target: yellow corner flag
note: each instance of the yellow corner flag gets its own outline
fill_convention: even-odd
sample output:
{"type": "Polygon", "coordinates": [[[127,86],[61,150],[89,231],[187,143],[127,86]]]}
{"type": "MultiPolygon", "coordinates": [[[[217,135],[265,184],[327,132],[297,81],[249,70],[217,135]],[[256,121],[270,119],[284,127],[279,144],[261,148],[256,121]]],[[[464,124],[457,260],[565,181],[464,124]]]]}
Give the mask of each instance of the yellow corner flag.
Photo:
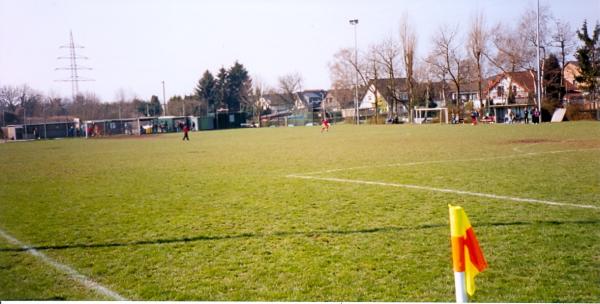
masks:
{"type": "Polygon", "coordinates": [[[475,290],[474,278],[478,273],[483,271],[487,266],[487,263],[480,248],[473,229],[465,212],[462,207],[449,205],[451,235],[453,266],[455,277],[455,282],[457,302],[467,302],[467,298],[465,292],[465,281],[466,283],[466,293],[471,296],[474,294],[475,290]]]}

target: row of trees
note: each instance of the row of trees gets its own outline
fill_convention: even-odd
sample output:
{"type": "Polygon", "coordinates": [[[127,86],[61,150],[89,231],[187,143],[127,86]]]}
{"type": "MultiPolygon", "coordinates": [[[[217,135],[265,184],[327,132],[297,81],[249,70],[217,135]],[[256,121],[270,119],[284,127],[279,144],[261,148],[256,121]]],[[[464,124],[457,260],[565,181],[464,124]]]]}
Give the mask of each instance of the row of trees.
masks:
{"type": "Polygon", "coordinates": [[[276,86],[272,87],[259,79],[254,80],[250,78],[247,70],[236,61],[235,64],[227,70],[223,68],[220,69],[216,77],[208,70],[203,74],[194,90],[194,95],[190,96],[190,102],[198,104],[202,115],[206,113],[214,113],[220,110],[232,112],[242,111],[251,114],[254,121],[260,121],[260,115],[269,113],[270,109],[260,104],[261,97],[268,95],[272,96],[277,95],[281,101],[291,107],[295,104],[296,98],[295,94],[303,89],[303,78],[298,72],[290,73],[279,77],[276,86]]]}
{"type": "Polygon", "coordinates": [[[542,7],[540,13],[540,45],[537,44],[536,29],[537,16],[535,9],[529,9],[516,19],[521,21],[513,23],[500,23],[490,26],[485,23],[486,17],[481,13],[474,15],[465,31],[461,31],[461,26],[441,26],[431,38],[432,46],[425,56],[417,58],[415,52],[418,43],[414,29],[406,15],[401,19],[399,30],[380,42],[371,44],[369,48],[360,52],[358,58],[354,58],[354,50],[350,48],[339,49],[330,65],[330,72],[333,88],[347,91],[355,86],[354,75],[358,73],[360,81],[359,86],[367,87],[371,79],[388,78],[388,90],[392,93],[391,116],[396,113],[399,100],[394,82],[396,77],[406,77],[409,102],[407,106],[411,109],[416,103],[425,104],[428,90],[422,88],[422,84],[437,82],[451,84],[458,96],[466,83],[478,83],[479,96],[484,97],[485,80],[493,74],[529,70],[537,70],[536,53],[538,46],[542,51],[542,73],[556,67],[560,74],[552,73],[544,74],[544,86],[557,79],[560,84],[558,90],[541,90],[545,94],[553,92],[552,98],[560,99],[564,94],[564,88],[562,71],[567,59],[574,54],[577,38],[583,42],[575,54],[583,73],[578,81],[585,84],[587,90],[593,95],[598,89],[597,80],[600,75],[600,63],[598,35],[600,31],[600,25],[596,25],[593,33],[589,35],[586,21],[579,31],[573,31],[569,24],[551,16],[549,7],[542,7]],[[559,62],[559,67],[546,65],[548,61],[559,62]]]}
{"type": "Polygon", "coordinates": [[[228,69],[222,68],[219,70],[216,79],[209,70],[205,71],[201,79],[199,80],[194,93],[198,100],[206,104],[207,113],[208,111],[215,113],[220,109],[232,112],[246,111],[252,108],[249,96],[252,91],[252,82],[247,71],[243,65],[236,61],[233,66],[228,69]]]}
{"type": "Polygon", "coordinates": [[[183,96],[174,96],[169,99],[166,105],[161,103],[158,97],[154,95],[145,100],[135,96],[128,98],[122,89],[116,93],[116,100],[112,102],[103,102],[93,93],[80,94],[73,100],[63,98],[55,94],[46,95],[26,85],[16,86],[0,86],[0,125],[48,121],[67,120],[74,116],[84,120],[134,117],[141,116],[176,115],[204,115],[221,110],[232,112],[245,111],[254,111],[256,98],[252,98],[252,83],[247,70],[240,62],[235,62],[233,66],[228,69],[221,68],[216,79],[209,71],[206,71],[192,94],[183,96]]]}
{"type": "Polygon", "coordinates": [[[94,93],[87,93],[79,94],[74,100],[66,99],[54,93],[46,95],[26,85],[16,86],[5,85],[0,87],[0,125],[49,121],[62,121],[77,117],[84,120],[97,119],[135,117],[141,115],[160,115],[163,111],[157,96],[153,96],[147,101],[135,97],[128,101],[121,89],[117,94],[117,100],[110,103],[102,102],[94,93]]]}

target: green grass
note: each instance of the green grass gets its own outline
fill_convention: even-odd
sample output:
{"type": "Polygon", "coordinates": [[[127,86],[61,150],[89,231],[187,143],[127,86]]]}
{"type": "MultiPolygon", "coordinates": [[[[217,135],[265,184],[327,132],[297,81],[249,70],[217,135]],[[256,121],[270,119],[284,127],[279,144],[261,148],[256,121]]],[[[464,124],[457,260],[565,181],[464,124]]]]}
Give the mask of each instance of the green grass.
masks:
{"type": "MultiPolygon", "coordinates": [[[[458,204],[466,208],[490,267],[477,277],[477,292],[472,300],[482,302],[600,302],[600,210],[517,202],[473,196],[382,186],[290,178],[291,174],[417,185],[600,207],[600,125],[597,121],[538,125],[485,125],[367,126],[335,125],[324,135],[315,127],[247,129],[191,133],[191,142],[182,142],[179,134],[126,139],[61,140],[0,144],[0,228],[23,242],[132,300],[358,301],[454,301],[454,291],[448,223],[448,204],[458,204]],[[390,165],[433,161],[441,162],[406,165],[390,165]],[[321,173],[327,169],[358,168],[321,173]],[[540,152],[575,150],[561,153],[540,152]]],[[[42,299],[101,300],[105,297],[84,288],[69,277],[0,238],[0,300],[42,299]]]]}

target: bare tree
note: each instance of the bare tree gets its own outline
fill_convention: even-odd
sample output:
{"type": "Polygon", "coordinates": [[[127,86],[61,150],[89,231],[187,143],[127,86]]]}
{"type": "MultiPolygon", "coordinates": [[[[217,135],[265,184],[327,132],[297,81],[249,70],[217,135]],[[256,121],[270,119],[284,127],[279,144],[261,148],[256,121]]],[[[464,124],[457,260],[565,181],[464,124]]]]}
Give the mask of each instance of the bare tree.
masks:
{"type": "Polygon", "coordinates": [[[330,64],[332,83],[342,83],[350,87],[354,87],[354,83],[355,73],[358,73],[360,85],[367,86],[372,75],[373,51],[374,46],[371,46],[366,54],[360,54],[357,61],[355,61],[353,49],[343,48],[334,55],[334,62],[330,64]]]}
{"type": "MultiPolygon", "coordinates": [[[[572,52],[574,49],[575,44],[573,40],[573,35],[574,31],[568,22],[563,22],[556,18],[554,31],[552,37],[553,46],[559,49],[561,62],[560,84],[562,89],[564,86],[564,71],[565,65],[566,55],[572,52]]],[[[559,100],[561,100],[561,92],[559,92],[559,100]]]]}
{"type": "Polygon", "coordinates": [[[433,53],[428,55],[425,59],[424,57],[422,67],[423,65],[424,72],[422,73],[424,78],[428,80],[428,82],[440,82],[441,95],[443,103],[447,106],[447,99],[446,101],[447,91],[447,85],[448,75],[445,69],[441,67],[444,65],[440,62],[440,58],[436,57],[433,53]]]}
{"type": "MultiPolygon", "coordinates": [[[[378,91],[377,84],[382,70],[386,70],[384,62],[381,58],[389,57],[385,53],[385,41],[384,43],[371,45],[367,52],[359,55],[358,61],[355,61],[353,49],[342,49],[334,55],[334,62],[330,64],[331,77],[336,79],[346,79],[345,82],[340,81],[339,84],[352,83],[350,79],[354,79],[354,72],[358,74],[359,85],[370,91],[376,96],[378,96],[378,91]]],[[[375,108],[375,120],[378,121],[379,114],[378,113],[379,101],[376,97],[374,106],[375,108]]],[[[397,68],[387,69],[387,73],[394,72],[397,68]]],[[[396,65],[396,58],[398,55],[392,56],[395,58],[391,61],[396,65]]],[[[396,87],[388,84],[386,87],[396,87]]],[[[356,86],[353,84],[348,87],[356,86]]],[[[335,84],[337,82],[331,81],[335,84]]]]}
{"type": "Polygon", "coordinates": [[[303,86],[303,79],[301,75],[297,72],[288,74],[282,76],[278,78],[278,93],[281,97],[289,106],[293,106],[295,103],[295,93],[301,91],[303,86]]]}
{"type": "Polygon", "coordinates": [[[0,106],[5,109],[11,112],[16,112],[17,108],[19,105],[22,89],[22,88],[15,86],[11,86],[5,85],[0,88],[0,106]]]}
{"type": "Polygon", "coordinates": [[[115,94],[116,103],[118,112],[118,118],[121,119],[123,118],[123,114],[124,106],[126,102],[126,94],[124,89],[123,88],[119,88],[115,94]]]}
{"type": "Polygon", "coordinates": [[[339,50],[334,56],[334,60],[329,63],[330,77],[331,83],[333,88],[337,90],[350,89],[355,85],[354,77],[356,69],[353,61],[354,55],[353,50],[345,48],[339,50]]]}
{"type": "Polygon", "coordinates": [[[44,117],[64,117],[68,114],[65,108],[65,102],[58,92],[51,92],[47,94],[45,100],[44,117]]]}
{"type": "Polygon", "coordinates": [[[42,94],[25,84],[20,87],[19,106],[17,110],[18,115],[24,118],[25,123],[33,117],[38,117],[43,115],[43,98],[42,94]]]}
{"type": "MultiPolygon", "coordinates": [[[[414,28],[409,24],[408,16],[409,15],[405,14],[400,23],[400,42],[402,46],[402,56],[404,64],[406,74],[408,90],[409,107],[409,114],[412,110],[414,105],[414,90],[415,84],[414,77],[415,57],[415,53],[417,44],[417,40],[414,28]]],[[[412,122],[412,115],[409,115],[409,121],[412,122]]]]}
{"type": "Polygon", "coordinates": [[[433,39],[433,49],[427,59],[428,63],[436,68],[444,75],[448,75],[450,79],[455,86],[457,94],[456,97],[457,97],[455,106],[459,107],[459,114],[462,115],[462,106],[460,103],[460,99],[461,85],[464,81],[465,76],[464,74],[462,65],[465,61],[465,54],[459,46],[460,44],[458,34],[458,26],[451,28],[447,26],[441,26],[433,39]]]}
{"type": "Polygon", "coordinates": [[[264,110],[266,110],[260,102],[262,97],[267,94],[274,90],[267,85],[267,83],[259,76],[255,75],[252,77],[253,81],[252,83],[253,87],[251,93],[248,98],[253,115],[253,120],[260,125],[261,121],[261,115],[264,110]]]}
{"type": "Polygon", "coordinates": [[[530,68],[530,63],[535,57],[535,51],[528,47],[528,41],[526,36],[520,35],[518,30],[498,22],[493,28],[491,32],[495,33],[491,37],[491,47],[487,47],[484,53],[487,60],[497,69],[505,73],[514,72],[523,69],[530,68]]]}
{"type": "Polygon", "coordinates": [[[473,17],[471,21],[471,25],[468,36],[468,51],[475,64],[476,74],[477,72],[479,101],[482,106],[484,104],[480,101],[483,97],[483,63],[484,55],[486,52],[486,46],[488,43],[488,33],[486,30],[484,22],[485,19],[483,13],[480,12],[473,17]]]}
{"type": "Polygon", "coordinates": [[[330,74],[331,88],[335,93],[336,98],[342,107],[354,107],[354,105],[347,102],[350,101],[354,101],[354,75],[355,71],[354,67],[346,58],[349,54],[349,49],[340,49],[334,56],[334,60],[328,63],[330,74]]]}
{"type": "Polygon", "coordinates": [[[93,93],[89,93],[80,94],[76,96],[75,100],[67,105],[67,109],[69,114],[73,116],[78,117],[84,120],[100,119],[105,118],[102,112],[99,98],[93,93]]]}
{"type": "MultiPolygon", "coordinates": [[[[365,87],[373,93],[375,97],[373,106],[375,114],[375,124],[379,124],[379,109],[380,105],[378,96],[380,95],[378,86],[381,72],[385,67],[380,59],[382,51],[385,47],[382,48],[382,44],[378,45],[374,44],[369,47],[369,51],[365,54],[363,60],[364,60],[363,65],[365,69],[361,76],[363,80],[365,87]],[[368,81],[372,81],[370,86],[368,81]]],[[[391,80],[387,80],[386,89],[394,93],[396,88],[393,77],[391,80]]],[[[390,95],[393,103],[396,98],[396,94],[393,93],[388,95],[390,95]]],[[[389,70],[393,75],[393,68],[389,70]]]]}
{"type": "MultiPolygon", "coordinates": [[[[527,41],[529,52],[535,54],[538,46],[537,39],[537,8],[532,6],[525,10],[519,19],[518,29],[517,34],[527,41]]],[[[550,34],[549,23],[552,19],[550,7],[546,5],[541,5],[539,12],[539,18],[540,24],[539,29],[540,43],[539,47],[544,51],[543,57],[545,57],[545,51],[550,44],[550,34]]],[[[537,71],[536,57],[532,56],[527,63],[529,69],[536,69],[537,71]]],[[[545,58],[541,58],[542,63],[545,58]]]]}
{"type": "MultiPolygon", "coordinates": [[[[491,37],[491,46],[487,48],[484,54],[487,60],[497,69],[506,74],[513,73],[520,70],[532,68],[531,63],[535,61],[535,50],[530,47],[527,35],[523,35],[519,29],[507,26],[499,22],[490,32],[495,33],[491,37]]],[[[508,99],[512,98],[514,93],[512,89],[512,77],[510,77],[509,86],[504,90],[508,90],[508,99]]]]}
{"type": "MultiPolygon", "coordinates": [[[[378,78],[380,68],[387,77],[386,88],[389,94],[391,104],[389,106],[390,110],[388,114],[391,118],[397,113],[397,107],[401,100],[397,91],[397,77],[401,73],[400,62],[401,51],[399,43],[392,37],[389,37],[378,44],[371,47],[371,64],[372,74],[374,78],[378,78]]],[[[376,111],[376,121],[378,121],[378,115],[376,111]]],[[[375,90],[378,88],[371,88],[371,90],[375,90]]]]}

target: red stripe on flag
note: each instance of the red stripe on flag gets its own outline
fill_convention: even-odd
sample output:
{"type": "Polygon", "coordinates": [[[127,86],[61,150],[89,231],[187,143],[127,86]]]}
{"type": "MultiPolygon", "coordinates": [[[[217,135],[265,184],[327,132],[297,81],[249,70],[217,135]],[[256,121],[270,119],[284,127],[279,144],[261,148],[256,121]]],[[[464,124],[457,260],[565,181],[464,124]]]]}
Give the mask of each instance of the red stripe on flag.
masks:
{"type": "Polygon", "coordinates": [[[484,257],[472,227],[469,227],[466,231],[466,236],[464,240],[464,245],[466,245],[468,249],[469,253],[469,257],[471,261],[480,273],[487,267],[487,263],[484,257]]]}

